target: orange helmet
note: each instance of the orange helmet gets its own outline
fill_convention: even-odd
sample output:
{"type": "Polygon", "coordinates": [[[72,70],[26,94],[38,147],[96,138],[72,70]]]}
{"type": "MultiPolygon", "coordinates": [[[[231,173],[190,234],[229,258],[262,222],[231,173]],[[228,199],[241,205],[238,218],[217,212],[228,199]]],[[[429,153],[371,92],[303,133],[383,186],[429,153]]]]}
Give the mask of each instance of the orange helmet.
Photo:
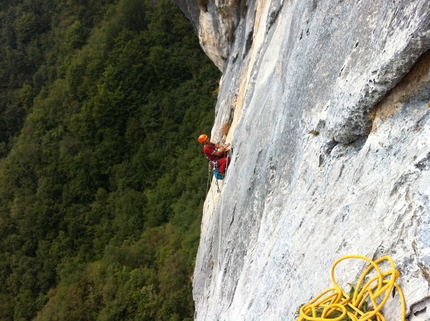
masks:
{"type": "Polygon", "coordinates": [[[198,141],[202,144],[208,139],[208,136],[205,134],[203,134],[198,137],[198,141]]]}

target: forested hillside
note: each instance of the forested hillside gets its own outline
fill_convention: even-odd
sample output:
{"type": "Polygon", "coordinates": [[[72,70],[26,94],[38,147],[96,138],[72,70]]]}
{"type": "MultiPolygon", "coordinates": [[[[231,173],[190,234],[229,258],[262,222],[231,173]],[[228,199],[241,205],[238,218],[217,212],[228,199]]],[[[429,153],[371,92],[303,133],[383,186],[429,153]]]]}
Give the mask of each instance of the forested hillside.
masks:
{"type": "Polygon", "coordinates": [[[191,293],[191,279],[199,237],[202,206],[207,184],[207,165],[196,139],[199,133],[211,129],[219,72],[203,53],[190,23],[170,0],[87,0],[18,0],[0,2],[0,236],[0,320],[185,320],[193,317],[194,309],[191,293]]]}

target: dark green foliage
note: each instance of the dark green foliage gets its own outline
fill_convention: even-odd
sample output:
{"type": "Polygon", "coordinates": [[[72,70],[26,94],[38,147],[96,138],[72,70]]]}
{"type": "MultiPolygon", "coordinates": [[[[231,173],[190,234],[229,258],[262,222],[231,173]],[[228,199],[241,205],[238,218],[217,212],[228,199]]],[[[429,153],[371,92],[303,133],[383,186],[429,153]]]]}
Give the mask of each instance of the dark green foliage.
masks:
{"type": "Polygon", "coordinates": [[[194,310],[191,295],[191,279],[200,230],[200,217],[206,187],[207,167],[196,138],[201,131],[208,131],[212,123],[218,72],[201,51],[191,25],[170,0],[88,0],[19,0],[0,4],[0,55],[0,223],[0,320],[185,320],[193,317],[194,310]]]}

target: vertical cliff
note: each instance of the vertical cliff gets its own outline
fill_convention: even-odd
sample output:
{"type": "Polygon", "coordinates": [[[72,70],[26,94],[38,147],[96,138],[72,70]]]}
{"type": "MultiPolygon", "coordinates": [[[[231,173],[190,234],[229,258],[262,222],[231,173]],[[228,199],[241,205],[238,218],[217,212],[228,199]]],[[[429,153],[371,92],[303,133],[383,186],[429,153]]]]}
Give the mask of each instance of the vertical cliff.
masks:
{"type": "MultiPolygon", "coordinates": [[[[357,254],[373,258],[390,255],[401,273],[398,283],[404,291],[409,320],[430,320],[430,52],[430,12],[427,0],[362,1],[300,0],[196,1],[177,0],[193,22],[206,53],[223,72],[212,135],[213,140],[233,142],[233,159],[219,193],[213,183],[205,202],[200,244],[194,276],[194,297],[196,305],[196,320],[293,320],[298,307],[331,285],[330,267],[342,255],[357,254]],[[224,138],[221,130],[225,124],[231,125],[230,132],[224,138]]],[[[341,278],[346,281],[358,278],[362,265],[351,261],[342,267],[341,278]]],[[[384,313],[388,320],[400,320],[398,294],[389,301],[384,313]]]]}

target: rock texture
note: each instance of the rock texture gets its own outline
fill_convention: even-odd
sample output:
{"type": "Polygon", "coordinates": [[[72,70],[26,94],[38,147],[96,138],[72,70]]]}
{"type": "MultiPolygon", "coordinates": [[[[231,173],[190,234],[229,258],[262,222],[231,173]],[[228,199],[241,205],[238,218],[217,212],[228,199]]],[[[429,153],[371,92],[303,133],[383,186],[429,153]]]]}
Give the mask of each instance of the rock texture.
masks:
{"type": "MultiPolygon", "coordinates": [[[[199,1],[199,15],[194,2],[194,13],[182,5],[198,31],[202,46],[217,66],[223,71],[212,136],[213,140],[232,142],[233,156],[226,179],[220,183],[221,193],[213,184],[205,202],[200,245],[197,257],[193,285],[197,320],[293,320],[298,307],[331,285],[330,269],[335,260],[345,255],[358,254],[373,258],[390,255],[402,275],[398,281],[405,295],[409,320],[430,320],[430,51],[430,8],[427,0],[362,1],[302,0],[199,1]],[[222,127],[231,126],[227,136],[223,136],[222,127]]],[[[339,270],[341,282],[355,283],[363,268],[359,261],[349,261],[339,270]]],[[[400,302],[397,294],[383,310],[387,320],[400,320],[400,302]]]]}
{"type": "Polygon", "coordinates": [[[226,66],[231,47],[235,39],[235,31],[241,17],[245,17],[246,7],[246,0],[174,0],[185,14],[192,22],[198,34],[201,46],[208,56],[222,72],[226,66]]]}

